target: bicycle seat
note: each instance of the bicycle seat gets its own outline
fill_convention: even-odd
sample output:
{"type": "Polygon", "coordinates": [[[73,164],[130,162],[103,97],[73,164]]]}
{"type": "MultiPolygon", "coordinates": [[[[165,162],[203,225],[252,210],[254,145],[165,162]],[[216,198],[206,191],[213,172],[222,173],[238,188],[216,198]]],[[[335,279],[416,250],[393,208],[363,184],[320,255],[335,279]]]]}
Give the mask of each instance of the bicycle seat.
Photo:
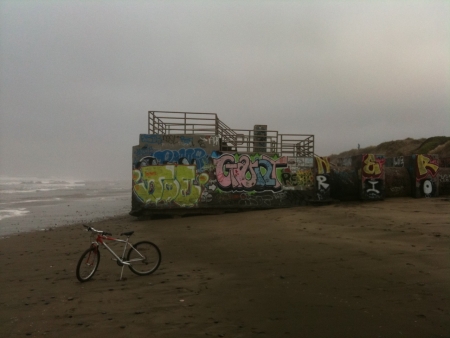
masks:
{"type": "Polygon", "coordinates": [[[133,231],[129,231],[127,232],[121,233],[120,236],[124,236],[124,235],[128,237],[129,237],[135,232],[133,231]]]}

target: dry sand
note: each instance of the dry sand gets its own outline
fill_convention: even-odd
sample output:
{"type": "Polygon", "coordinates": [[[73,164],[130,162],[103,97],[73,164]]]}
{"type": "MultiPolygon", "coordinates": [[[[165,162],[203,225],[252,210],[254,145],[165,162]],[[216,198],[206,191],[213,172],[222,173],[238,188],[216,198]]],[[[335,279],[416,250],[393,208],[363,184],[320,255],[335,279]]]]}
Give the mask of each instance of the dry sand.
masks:
{"type": "Polygon", "coordinates": [[[0,276],[0,337],[44,336],[51,337],[373,337],[450,337],[450,200],[445,198],[427,199],[398,198],[374,203],[342,203],[320,207],[312,206],[231,214],[140,221],[125,215],[90,225],[116,234],[128,230],[135,230],[133,241],[148,239],[159,245],[163,255],[162,265],[153,275],[140,277],[125,269],[125,280],[118,281],[120,269],[103,250],[100,266],[92,281],[80,284],[75,277],[75,268],[80,255],[89,246],[89,235],[78,225],[12,236],[0,240],[2,269],[0,276]]]}

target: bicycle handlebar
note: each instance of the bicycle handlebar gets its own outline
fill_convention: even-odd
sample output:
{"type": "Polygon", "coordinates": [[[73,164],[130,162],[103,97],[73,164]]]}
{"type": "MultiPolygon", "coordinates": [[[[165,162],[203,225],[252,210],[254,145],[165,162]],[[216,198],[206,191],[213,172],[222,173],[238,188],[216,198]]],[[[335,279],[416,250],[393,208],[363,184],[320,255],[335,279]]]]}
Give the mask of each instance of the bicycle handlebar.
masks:
{"type": "Polygon", "coordinates": [[[91,231],[99,234],[108,236],[112,236],[112,234],[111,233],[99,230],[96,230],[95,228],[88,226],[84,224],[82,225],[88,230],[86,231],[91,231]]]}

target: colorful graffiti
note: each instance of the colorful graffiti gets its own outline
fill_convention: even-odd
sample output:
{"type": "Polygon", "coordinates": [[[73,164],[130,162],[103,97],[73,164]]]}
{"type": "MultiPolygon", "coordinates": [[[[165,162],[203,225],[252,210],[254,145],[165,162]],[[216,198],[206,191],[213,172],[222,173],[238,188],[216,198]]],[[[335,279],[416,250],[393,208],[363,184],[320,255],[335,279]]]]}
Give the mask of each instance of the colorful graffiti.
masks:
{"type": "Polygon", "coordinates": [[[160,208],[195,208],[199,207],[212,208],[222,207],[237,208],[260,208],[299,205],[307,201],[328,200],[332,197],[344,200],[357,198],[377,200],[393,196],[405,194],[412,190],[414,197],[433,197],[450,183],[450,176],[440,164],[439,159],[433,155],[417,155],[385,159],[383,155],[366,154],[340,160],[341,167],[332,166],[328,157],[290,157],[259,153],[236,153],[231,150],[223,150],[219,136],[199,135],[141,135],[139,146],[133,147],[133,189],[132,209],[141,212],[145,209],[160,208]],[[395,171],[395,181],[391,178],[395,171]],[[405,172],[408,177],[403,179],[405,172]]]}
{"type": "Polygon", "coordinates": [[[296,171],[297,181],[299,185],[302,189],[306,189],[311,188],[314,186],[314,174],[312,169],[300,169],[296,171]]]}
{"type": "Polygon", "coordinates": [[[314,186],[314,175],[312,169],[300,169],[293,171],[289,168],[283,169],[281,174],[282,182],[284,187],[282,188],[286,189],[290,187],[296,187],[300,190],[303,190],[311,188],[314,186]]]}
{"type": "Polygon", "coordinates": [[[377,156],[373,154],[365,154],[362,158],[362,168],[361,172],[362,180],[362,199],[383,199],[384,181],[384,168],[385,160],[384,156],[377,156]]]}
{"type": "Polygon", "coordinates": [[[438,159],[431,155],[425,155],[419,154],[416,158],[415,166],[416,178],[416,187],[419,187],[420,196],[425,197],[432,197],[437,195],[437,190],[438,181],[437,176],[439,168],[439,164],[438,159]]]}
{"type": "Polygon", "coordinates": [[[185,149],[184,148],[176,150],[160,150],[154,151],[151,149],[143,152],[146,149],[141,149],[133,155],[138,155],[142,152],[148,156],[142,157],[135,167],[158,164],[173,164],[196,165],[197,169],[200,170],[209,163],[209,157],[205,150],[201,148],[189,148],[185,149]]]}
{"type": "Polygon", "coordinates": [[[187,148],[189,149],[167,150],[162,150],[154,152],[153,155],[160,163],[178,163],[189,164],[194,164],[198,161],[205,159],[207,159],[207,155],[204,149],[200,148],[187,148]],[[184,163],[184,161],[188,163],[184,163]]]}
{"type": "Polygon", "coordinates": [[[416,162],[416,180],[421,180],[427,177],[428,176],[435,177],[437,174],[439,167],[438,160],[428,155],[417,155],[416,162]]]}
{"type": "Polygon", "coordinates": [[[330,164],[329,162],[329,158],[327,157],[323,157],[315,156],[315,158],[317,166],[317,174],[321,175],[324,174],[330,174],[331,172],[330,164]]]}
{"type": "Polygon", "coordinates": [[[316,182],[317,200],[325,200],[330,198],[330,186],[331,176],[330,178],[331,169],[328,157],[323,157],[315,156],[317,172],[316,177],[316,182]]]}
{"type": "Polygon", "coordinates": [[[245,190],[249,191],[254,190],[271,190],[276,191],[281,189],[281,183],[277,174],[277,168],[287,167],[287,157],[273,158],[263,155],[256,155],[252,156],[244,154],[223,154],[218,158],[214,160],[215,172],[219,188],[226,191],[233,190],[245,190]]]}
{"type": "Polygon", "coordinates": [[[138,169],[133,170],[133,191],[140,201],[146,204],[168,204],[172,202],[181,207],[192,207],[198,204],[200,198],[202,193],[201,185],[205,185],[209,179],[208,174],[204,173],[197,175],[197,168],[193,165],[179,165],[172,164],[168,165],[152,165],[144,166],[138,169]]]}
{"type": "Polygon", "coordinates": [[[364,154],[362,160],[363,164],[362,171],[362,176],[366,178],[372,179],[381,177],[381,176],[383,172],[383,168],[385,161],[386,160],[382,157],[377,157],[373,154],[364,154]]]}

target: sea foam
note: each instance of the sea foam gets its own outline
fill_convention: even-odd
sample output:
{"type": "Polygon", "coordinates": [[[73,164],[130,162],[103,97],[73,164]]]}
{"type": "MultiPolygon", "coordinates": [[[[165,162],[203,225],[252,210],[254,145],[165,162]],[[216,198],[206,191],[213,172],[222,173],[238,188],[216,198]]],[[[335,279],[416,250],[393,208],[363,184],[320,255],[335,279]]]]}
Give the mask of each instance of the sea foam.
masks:
{"type": "Polygon", "coordinates": [[[22,216],[28,213],[29,211],[25,208],[20,208],[16,209],[6,209],[0,210],[0,220],[7,218],[14,217],[22,216]]]}

